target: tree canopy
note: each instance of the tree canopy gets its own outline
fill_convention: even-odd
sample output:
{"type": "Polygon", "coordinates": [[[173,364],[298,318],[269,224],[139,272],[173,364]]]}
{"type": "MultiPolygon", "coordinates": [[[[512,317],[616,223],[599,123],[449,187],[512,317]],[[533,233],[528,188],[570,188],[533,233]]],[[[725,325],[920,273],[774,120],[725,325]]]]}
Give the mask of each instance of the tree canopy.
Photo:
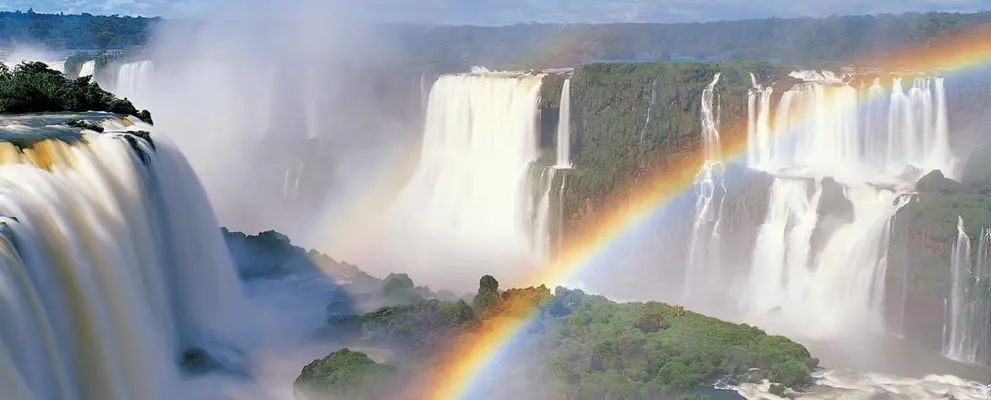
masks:
{"type": "Polygon", "coordinates": [[[15,66],[12,70],[4,65],[0,65],[0,113],[25,113],[75,111],[102,111],[135,116],[149,123],[152,123],[151,114],[146,110],[138,111],[128,99],[120,99],[108,92],[103,90],[89,77],[70,79],[61,73],[51,69],[44,62],[26,62],[15,66]]]}
{"type": "MultiPolygon", "coordinates": [[[[496,376],[489,377],[499,392],[499,398],[620,399],[658,398],[709,385],[718,379],[756,381],[767,379],[786,387],[798,387],[809,383],[811,369],[819,364],[804,347],[782,336],[772,336],[753,326],[729,323],[688,311],[682,307],[653,302],[643,303],[617,303],[600,296],[588,295],[580,291],[557,288],[553,294],[546,286],[499,290],[495,278],[487,275],[480,280],[479,296],[495,295],[495,302],[482,314],[473,311],[465,301],[450,302],[434,299],[379,309],[352,320],[330,319],[331,324],[359,322],[362,334],[356,342],[374,346],[388,346],[403,356],[393,360],[399,372],[378,385],[402,389],[388,393],[392,398],[414,396],[420,382],[430,381],[423,374],[431,374],[457,342],[473,340],[488,325],[513,320],[528,319],[527,329],[514,340],[514,350],[506,349],[496,376]],[[513,382],[510,388],[498,382],[513,382]]],[[[345,388],[324,383],[312,387],[325,388],[308,398],[331,398],[345,391],[358,390],[373,376],[382,377],[377,370],[367,370],[362,377],[352,377],[345,388]]],[[[305,367],[296,383],[312,382],[318,371],[335,371],[336,359],[344,357],[338,352],[305,367]]],[[[359,360],[358,365],[368,365],[366,358],[343,351],[347,358],[359,360]]],[[[348,392],[352,396],[365,396],[372,392],[348,392]]]]}
{"type": "Polygon", "coordinates": [[[51,49],[97,49],[120,48],[142,45],[147,42],[152,28],[162,19],[113,15],[108,16],[94,15],[86,13],[78,15],[66,14],[49,14],[37,13],[29,9],[28,11],[0,12],[0,46],[12,46],[18,44],[39,44],[51,49]]]}

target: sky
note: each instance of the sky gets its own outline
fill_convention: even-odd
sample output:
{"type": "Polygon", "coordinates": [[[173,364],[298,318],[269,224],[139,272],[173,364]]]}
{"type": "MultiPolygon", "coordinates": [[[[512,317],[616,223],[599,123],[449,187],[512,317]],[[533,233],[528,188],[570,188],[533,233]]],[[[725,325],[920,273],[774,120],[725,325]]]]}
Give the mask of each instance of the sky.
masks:
{"type": "MultiPolygon", "coordinates": [[[[686,22],[769,17],[818,16],[854,14],[898,13],[908,11],[975,11],[979,9],[991,9],[991,0],[733,0],[339,0],[372,10],[384,19],[426,23],[498,25],[526,22],[686,22]]],[[[36,12],[57,13],[80,13],[161,16],[168,18],[201,16],[210,11],[210,4],[221,0],[0,0],[0,10],[25,10],[32,7],[36,12]]],[[[290,7],[294,0],[281,0],[285,7],[290,7]]]]}

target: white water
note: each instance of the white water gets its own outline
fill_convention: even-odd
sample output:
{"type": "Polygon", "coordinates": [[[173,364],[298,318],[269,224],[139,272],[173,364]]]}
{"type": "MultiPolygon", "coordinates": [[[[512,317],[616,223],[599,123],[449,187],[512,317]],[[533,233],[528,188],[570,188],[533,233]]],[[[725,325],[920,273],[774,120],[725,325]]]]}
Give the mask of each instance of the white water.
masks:
{"type": "Polygon", "coordinates": [[[570,105],[571,101],[570,96],[571,95],[570,88],[571,81],[570,78],[564,81],[560,99],[559,114],[557,132],[557,141],[556,168],[563,169],[571,168],[572,164],[570,160],[570,105]]]}
{"type": "MultiPolygon", "coordinates": [[[[383,220],[385,225],[374,235],[380,243],[346,257],[357,260],[365,268],[387,272],[394,266],[416,271],[432,284],[450,285],[455,284],[474,285],[482,274],[498,270],[508,283],[523,276],[523,268],[545,260],[547,245],[546,198],[548,193],[536,194],[532,180],[532,165],[538,156],[537,104],[542,77],[500,73],[481,73],[441,76],[431,88],[419,165],[383,220]]],[[[533,178],[551,179],[551,172],[544,171],[533,178]]]]}
{"type": "MultiPolygon", "coordinates": [[[[238,310],[242,296],[240,284],[205,194],[182,156],[165,140],[155,140],[155,149],[139,139],[140,150],[149,156],[147,166],[117,133],[87,135],[84,143],[70,145],[60,141],[45,141],[22,153],[9,143],[0,143],[0,214],[4,215],[0,247],[0,393],[15,399],[93,399],[174,398],[179,378],[175,364],[181,349],[198,346],[210,348],[224,333],[238,310]]],[[[134,120],[103,124],[109,130],[150,128],[134,120]]]]}
{"type": "Polygon", "coordinates": [[[720,278],[721,267],[720,262],[721,253],[720,244],[720,222],[722,215],[722,203],[726,190],[723,179],[724,167],[721,158],[721,142],[719,132],[719,104],[715,101],[715,86],[721,77],[718,72],[703,91],[701,103],[701,118],[703,151],[705,155],[705,162],[696,177],[695,184],[698,195],[696,202],[695,217],[692,234],[692,239],[684,288],[686,296],[693,296],[692,291],[712,287],[711,283],[720,278]]]}
{"type": "Polygon", "coordinates": [[[991,310],[989,304],[988,282],[991,277],[991,265],[989,265],[989,243],[991,235],[987,228],[981,230],[976,257],[972,261],[971,240],[964,228],[964,222],[961,216],[958,221],[958,236],[951,258],[951,291],[948,304],[948,324],[943,329],[947,333],[943,347],[943,354],[954,360],[971,363],[988,363],[991,351],[988,347],[991,332],[991,310]]]}
{"type": "Polygon", "coordinates": [[[557,169],[555,166],[554,168],[544,168],[541,173],[539,182],[537,187],[541,188],[541,193],[535,205],[533,222],[534,230],[532,237],[534,242],[533,245],[536,254],[541,254],[547,256],[551,254],[550,232],[551,224],[555,218],[551,218],[550,214],[553,191],[553,184],[557,169]]]}
{"type": "Polygon", "coordinates": [[[93,76],[95,72],[95,61],[90,61],[84,62],[80,69],[78,77],[93,76]]]}
{"type": "Polygon", "coordinates": [[[878,179],[904,181],[913,181],[927,171],[938,169],[949,178],[959,178],[958,161],[950,149],[942,78],[916,78],[908,94],[903,91],[901,78],[893,78],[890,91],[875,80],[865,95],[847,84],[803,83],[783,94],[773,115],[773,131],[763,121],[772,117],[769,102],[771,93],[769,89],[755,90],[752,94],[760,104],[751,109],[757,109],[756,123],[748,130],[748,165],[767,171],[799,169],[799,173],[816,175],[849,176],[858,180],[878,179]]]}
{"type": "Polygon", "coordinates": [[[746,383],[735,386],[727,386],[723,388],[734,390],[747,399],[760,399],[775,400],[791,398],[796,399],[822,399],[868,400],[879,398],[905,400],[943,400],[949,398],[961,400],[981,400],[991,398],[991,387],[975,382],[966,380],[950,375],[928,375],[921,378],[907,378],[875,373],[865,373],[843,370],[826,370],[813,373],[815,384],[809,392],[799,393],[789,390],[789,397],[782,398],[770,393],[770,383],[766,381],[758,384],[746,383]]]}
{"type": "Polygon", "coordinates": [[[117,80],[113,88],[114,94],[122,98],[127,98],[139,109],[146,107],[151,95],[150,90],[151,79],[154,72],[154,64],[150,61],[145,60],[131,63],[127,63],[120,66],[117,75],[117,80]]]}
{"type": "Polygon", "coordinates": [[[751,113],[748,129],[748,166],[774,175],[766,218],[760,229],[753,254],[749,280],[743,285],[744,311],[752,319],[807,337],[822,338],[880,328],[891,218],[912,191],[914,182],[925,173],[940,168],[949,178],[958,176],[956,159],[950,150],[945,120],[942,79],[917,78],[908,94],[903,93],[899,79],[893,79],[890,97],[877,81],[865,92],[859,92],[830,73],[798,73],[793,75],[808,80],[783,93],[773,113],[770,102],[771,88],[754,87],[748,100],[751,113]],[[835,177],[836,183],[824,190],[824,177],[835,177]]]}

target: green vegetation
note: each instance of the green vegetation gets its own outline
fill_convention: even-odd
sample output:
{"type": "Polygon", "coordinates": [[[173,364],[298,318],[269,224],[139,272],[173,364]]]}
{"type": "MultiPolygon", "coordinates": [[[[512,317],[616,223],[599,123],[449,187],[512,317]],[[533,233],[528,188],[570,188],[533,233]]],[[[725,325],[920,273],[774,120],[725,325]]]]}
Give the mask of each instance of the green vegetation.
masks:
{"type": "Polygon", "coordinates": [[[962,218],[967,235],[971,238],[972,257],[976,256],[981,230],[991,226],[991,172],[985,160],[989,149],[978,149],[970,158],[975,161],[964,171],[964,182],[957,182],[944,177],[940,171],[934,171],[920,179],[916,185],[918,193],[910,203],[899,209],[892,224],[891,241],[889,249],[888,292],[895,304],[904,304],[905,309],[928,310],[900,316],[895,321],[902,326],[908,336],[935,349],[942,348],[942,313],[945,298],[949,296],[952,289],[951,266],[951,256],[958,234],[957,229],[958,219],[962,218]]]}
{"type": "Polygon", "coordinates": [[[69,79],[59,72],[51,69],[43,62],[26,62],[15,66],[13,70],[0,64],[0,113],[22,113],[76,111],[102,111],[135,116],[149,123],[153,122],[150,113],[146,110],[138,111],[127,99],[120,99],[102,89],[88,77],[69,79]]]}
{"type": "MultiPolygon", "coordinates": [[[[708,385],[721,378],[754,381],[766,378],[785,387],[803,386],[809,381],[811,370],[819,364],[804,347],[784,337],[768,335],[756,327],[729,323],[661,303],[617,303],[600,296],[588,295],[580,291],[557,288],[553,294],[545,286],[499,291],[497,280],[487,275],[481,279],[474,310],[465,301],[449,302],[433,299],[412,304],[387,307],[348,320],[361,322],[361,343],[393,347],[404,355],[398,366],[401,372],[392,376],[416,376],[416,372],[429,374],[454,343],[471,339],[488,324],[501,323],[508,319],[533,319],[515,343],[516,350],[506,356],[502,370],[507,376],[495,380],[514,383],[512,389],[553,399],[654,398],[708,385]]],[[[313,376],[327,376],[333,373],[315,373],[316,366],[332,364],[333,355],[306,367],[297,382],[313,380],[313,376]]],[[[369,378],[355,377],[347,387],[336,386],[313,398],[326,398],[344,390],[358,390],[369,378]]],[[[352,372],[359,375],[367,362],[362,360],[352,372]]],[[[345,319],[333,318],[330,323],[342,323],[345,319]]],[[[370,377],[380,372],[368,371],[370,377]]],[[[380,381],[386,386],[392,381],[380,381]]]]}
{"type": "Polygon", "coordinates": [[[391,366],[377,363],[370,358],[365,353],[353,351],[345,348],[319,360],[315,360],[304,368],[301,375],[296,379],[293,390],[304,398],[322,398],[329,397],[345,399],[384,399],[390,394],[389,386],[382,383],[395,379],[398,375],[397,369],[391,366]]]}
{"type": "MultiPolygon", "coordinates": [[[[641,58],[663,61],[687,58],[697,60],[715,57],[721,60],[766,59],[808,64],[826,61],[839,61],[916,42],[932,45],[941,38],[980,24],[991,22],[991,12],[982,11],[975,13],[909,13],[898,15],[835,16],[826,18],[775,18],[698,23],[660,24],[520,24],[502,27],[474,26],[434,26],[387,24],[380,30],[399,40],[399,48],[406,49],[404,64],[419,70],[438,72],[464,71],[474,64],[498,68],[567,67],[594,60],[615,60],[641,58]]],[[[36,43],[51,49],[121,49],[146,44],[153,28],[164,21],[159,18],[116,16],[42,14],[29,11],[0,12],[0,47],[24,43],[36,43]]],[[[198,21],[191,21],[189,29],[197,29],[198,21]]]]}
{"type": "Polygon", "coordinates": [[[569,172],[568,183],[564,199],[565,215],[573,223],[596,211],[608,197],[624,197],[647,171],[675,162],[697,151],[701,143],[700,103],[703,89],[711,83],[716,72],[722,75],[716,89],[719,99],[724,140],[735,140],[746,131],[740,127],[747,119],[747,93],[751,86],[750,73],[755,74],[761,83],[778,81],[791,70],[786,66],[763,62],[735,62],[731,63],[607,63],[582,65],[575,69],[572,81],[572,158],[577,169],[569,172]]]}
{"type": "Polygon", "coordinates": [[[595,60],[647,59],[652,61],[691,60],[776,60],[807,65],[846,60],[915,43],[935,47],[939,39],[991,21],[991,12],[983,11],[975,13],[917,13],[846,16],[835,16],[824,18],[773,18],[731,21],[667,24],[645,23],[585,25],[521,24],[505,27],[485,27],[463,26],[437,27],[406,26],[397,28],[413,64],[422,65],[438,72],[465,70],[472,65],[485,65],[496,68],[568,67],[595,60]]]}
{"type": "Polygon", "coordinates": [[[51,49],[96,49],[119,48],[141,45],[148,41],[150,30],[162,19],[112,15],[104,16],[87,14],[73,15],[36,13],[30,9],[25,12],[0,12],[0,46],[12,46],[25,43],[37,43],[51,49]]]}

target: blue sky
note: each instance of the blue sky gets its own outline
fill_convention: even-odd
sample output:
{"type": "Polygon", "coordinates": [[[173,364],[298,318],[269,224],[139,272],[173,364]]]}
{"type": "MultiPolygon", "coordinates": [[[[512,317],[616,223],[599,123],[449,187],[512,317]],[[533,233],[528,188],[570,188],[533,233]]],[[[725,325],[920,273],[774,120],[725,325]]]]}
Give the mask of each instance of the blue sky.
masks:
{"type": "MultiPolygon", "coordinates": [[[[991,0],[734,0],[342,0],[373,9],[387,19],[450,24],[504,24],[533,21],[546,22],[678,22],[734,19],[773,16],[825,16],[834,14],[895,13],[907,11],[973,11],[979,9],[991,9],[991,0]]],[[[0,10],[26,9],[32,7],[38,12],[53,12],[139,15],[173,17],[202,15],[208,4],[220,0],[0,0],[0,10]]],[[[282,0],[283,7],[290,7],[300,0],[282,0]]],[[[254,0],[240,0],[229,3],[243,6],[254,0]]]]}

